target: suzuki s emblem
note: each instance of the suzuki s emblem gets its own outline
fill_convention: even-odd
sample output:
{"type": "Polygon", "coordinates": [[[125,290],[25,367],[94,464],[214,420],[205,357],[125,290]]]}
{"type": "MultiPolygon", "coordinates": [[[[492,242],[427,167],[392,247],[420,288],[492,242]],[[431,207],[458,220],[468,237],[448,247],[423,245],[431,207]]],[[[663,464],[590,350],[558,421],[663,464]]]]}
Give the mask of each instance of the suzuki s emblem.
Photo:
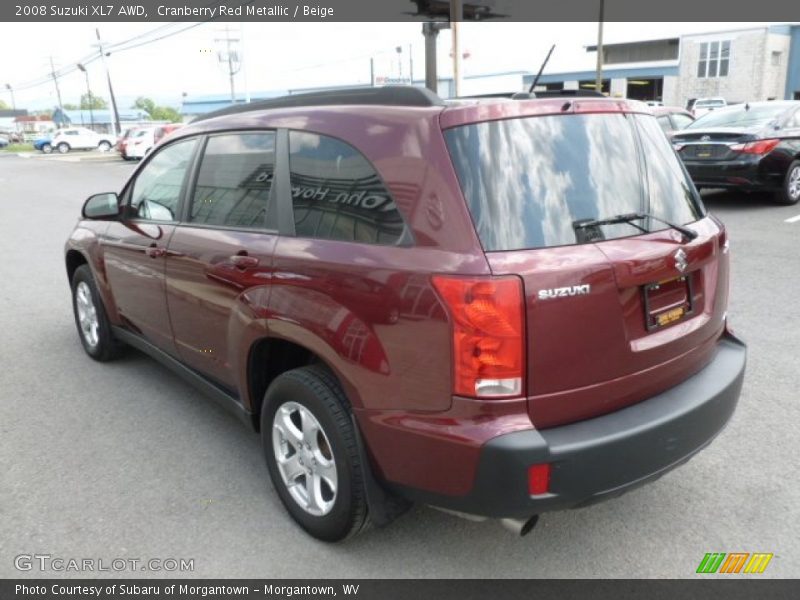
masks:
{"type": "Polygon", "coordinates": [[[682,274],[688,266],[687,255],[683,249],[678,249],[673,256],[675,262],[675,266],[682,274]]]}
{"type": "Polygon", "coordinates": [[[711,139],[710,135],[703,135],[700,139],[700,141],[704,142],[712,140],[711,139]]]}

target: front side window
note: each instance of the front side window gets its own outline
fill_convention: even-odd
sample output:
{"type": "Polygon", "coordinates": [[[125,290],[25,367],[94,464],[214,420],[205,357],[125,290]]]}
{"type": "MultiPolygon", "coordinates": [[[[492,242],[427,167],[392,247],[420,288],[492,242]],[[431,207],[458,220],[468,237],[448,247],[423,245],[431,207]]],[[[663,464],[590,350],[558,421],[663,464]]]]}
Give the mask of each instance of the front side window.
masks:
{"type": "MultiPolygon", "coordinates": [[[[685,174],[675,175],[675,163],[663,164],[665,160],[678,160],[653,116],[643,118],[654,129],[658,152],[650,152],[645,157],[654,179],[651,194],[646,193],[632,118],[621,113],[563,115],[520,118],[465,125],[445,131],[445,139],[478,234],[485,251],[500,251],[548,247],[584,243],[580,225],[585,220],[604,219],[625,213],[648,212],[665,219],[674,218],[684,223],[692,219],[693,205],[673,208],[672,203],[689,203],[685,190],[691,189],[685,174]]],[[[601,239],[610,239],[640,234],[636,228],[627,224],[601,225],[601,239]]],[[[664,226],[651,222],[649,229],[659,229],[664,226]]]]}
{"type": "Polygon", "coordinates": [[[402,239],[405,228],[403,219],[391,195],[368,160],[353,147],[335,138],[305,132],[291,131],[289,136],[291,192],[296,236],[382,244],[397,244],[402,239]]]}
{"type": "Polygon", "coordinates": [[[272,187],[275,158],[275,132],[270,132],[217,135],[209,138],[200,166],[189,217],[190,222],[222,226],[253,228],[264,228],[270,193],[272,187]]]}
{"type": "Polygon", "coordinates": [[[191,139],[166,146],[157,152],[138,175],[133,185],[130,203],[131,212],[136,218],[158,221],[175,221],[177,217],[177,209],[184,180],[194,152],[197,140],[191,139]]]}

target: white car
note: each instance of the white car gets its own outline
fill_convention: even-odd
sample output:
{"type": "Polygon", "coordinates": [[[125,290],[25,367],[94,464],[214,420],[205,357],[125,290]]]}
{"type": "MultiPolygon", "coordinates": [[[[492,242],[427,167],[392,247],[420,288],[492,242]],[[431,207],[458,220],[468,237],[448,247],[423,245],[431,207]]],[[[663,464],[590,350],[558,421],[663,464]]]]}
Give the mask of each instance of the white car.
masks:
{"type": "Polygon", "coordinates": [[[87,128],[79,127],[72,127],[59,130],[55,133],[53,138],[50,142],[51,147],[62,153],[66,153],[72,150],[86,150],[95,149],[105,152],[109,151],[114,145],[116,140],[111,136],[104,134],[99,134],[87,128]]]}
{"type": "Polygon", "coordinates": [[[699,98],[694,100],[688,110],[697,118],[718,108],[722,108],[727,106],[727,101],[723,98],[699,98]]]}
{"type": "Polygon", "coordinates": [[[140,127],[131,133],[127,140],[125,151],[126,158],[135,159],[141,159],[152,149],[156,142],[155,136],[157,127],[140,127]]]}

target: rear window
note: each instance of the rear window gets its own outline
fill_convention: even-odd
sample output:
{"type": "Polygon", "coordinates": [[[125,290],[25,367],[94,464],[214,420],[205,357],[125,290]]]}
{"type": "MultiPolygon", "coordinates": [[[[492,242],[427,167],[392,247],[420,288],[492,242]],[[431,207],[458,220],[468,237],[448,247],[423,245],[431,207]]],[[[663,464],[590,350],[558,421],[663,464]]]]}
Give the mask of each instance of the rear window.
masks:
{"type": "MultiPolygon", "coordinates": [[[[683,225],[696,220],[701,212],[684,169],[653,117],[642,117],[644,144],[648,149],[639,157],[632,118],[621,114],[584,114],[521,118],[473,124],[445,130],[445,138],[474,223],[485,250],[490,251],[536,248],[576,244],[585,239],[575,227],[576,222],[588,219],[603,219],[624,213],[645,212],[683,225]]],[[[601,226],[599,239],[610,239],[641,234],[630,223],[601,226]]],[[[635,221],[652,231],[665,227],[654,222],[635,221]]]]}
{"type": "Polygon", "coordinates": [[[715,111],[705,114],[691,124],[687,129],[695,129],[719,127],[762,127],[779,118],[786,112],[786,106],[774,105],[750,106],[746,108],[744,106],[715,111]]]}

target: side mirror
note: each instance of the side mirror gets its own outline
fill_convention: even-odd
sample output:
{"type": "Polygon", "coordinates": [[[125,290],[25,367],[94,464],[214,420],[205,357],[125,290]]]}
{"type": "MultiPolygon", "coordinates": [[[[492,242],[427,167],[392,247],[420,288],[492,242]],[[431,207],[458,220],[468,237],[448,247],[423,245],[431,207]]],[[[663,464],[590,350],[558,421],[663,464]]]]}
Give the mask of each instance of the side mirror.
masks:
{"type": "Polygon", "coordinates": [[[119,200],[116,193],[111,192],[92,195],[85,202],[82,209],[82,217],[88,219],[105,219],[118,217],[119,213],[119,200]]]}

